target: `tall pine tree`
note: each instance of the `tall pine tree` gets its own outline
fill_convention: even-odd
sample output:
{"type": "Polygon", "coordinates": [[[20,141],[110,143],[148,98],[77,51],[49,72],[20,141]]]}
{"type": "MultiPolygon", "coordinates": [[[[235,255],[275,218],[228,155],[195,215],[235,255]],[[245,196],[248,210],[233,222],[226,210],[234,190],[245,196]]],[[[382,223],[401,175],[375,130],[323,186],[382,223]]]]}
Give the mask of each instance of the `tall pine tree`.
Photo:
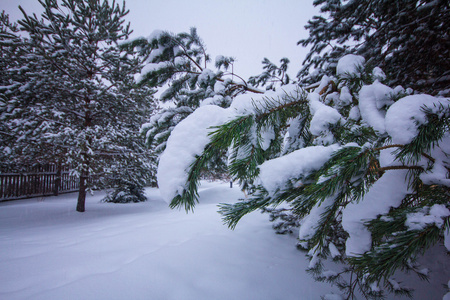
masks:
{"type": "Polygon", "coordinates": [[[125,172],[130,164],[139,161],[145,165],[147,153],[140,142],[136,140],[140,126],[151,111],[153,90],[146,87],[136,87],[133,76],[141,70],[142,62],[133,52],[119,46],[120,41],[125,40],[130,34],[129,25],[124,25],[124,18],[128,12],[125,7],[109,1],[91,0],[39,0],[44,9],[41,19],[34,15],[30,16],[21,8],[24,18],[18,22],[22,31],[29,36],[22,39],[25,62],[19,70],[12,70],[21,78],[15,81],[8,90],[7,104],[2,116],[7,122],[16,137],[15,142],[21,142],[15,146],[26,145],[32,154],[41,158],[45,161],[56,161],[72,167],[80,179],[79,195],[76,209],[81,213],[85,210],[86,191],[92,184],[91,175],[104,178],[110,175],[125,172]]]}

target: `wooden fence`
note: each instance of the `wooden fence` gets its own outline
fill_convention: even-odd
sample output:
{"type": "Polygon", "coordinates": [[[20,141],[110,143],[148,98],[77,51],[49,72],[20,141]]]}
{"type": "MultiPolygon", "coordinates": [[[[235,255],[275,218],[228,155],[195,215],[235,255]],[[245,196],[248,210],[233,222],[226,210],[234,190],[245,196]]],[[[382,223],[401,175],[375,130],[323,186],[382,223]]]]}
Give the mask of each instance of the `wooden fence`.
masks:
{"type": "Polygon", "coordinates": [[[69,170],[55,165],[47,165],[43,166],[35,167],[28,171],[20,173],[0,173],[0,201],[10,200],[40,196],[58,195],[60,193],[72,192],[78,190],[79,186],[79,179],[74,176],[70,176],[69,170]]]}

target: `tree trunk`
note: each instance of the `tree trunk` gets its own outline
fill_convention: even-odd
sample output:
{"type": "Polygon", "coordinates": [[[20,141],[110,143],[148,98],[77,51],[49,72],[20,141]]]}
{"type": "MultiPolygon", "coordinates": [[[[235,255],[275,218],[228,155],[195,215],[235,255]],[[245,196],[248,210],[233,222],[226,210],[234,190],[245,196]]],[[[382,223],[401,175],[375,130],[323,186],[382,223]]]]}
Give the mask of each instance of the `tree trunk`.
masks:
{"type": "Polygon", "coordinates": [[[86,190],[87,186],[86,183],[87,177],[85,172],[83,172],[83,173],[80,177],[80,182],[78,198],[77,204],[76,211],[80,212],[84,212],[85,210],[86,190]]]}
{"type": "MultiPolygon", "coordinates": [[[[87,187],[87,181],[89,177],[90,160],[90,156],[88,153],[88,149],[92,142],[91,138],[87,134],[84,147],[83,145],[84,150],[81,155],[83,156],[83,165],[81,174],[80,178],[80,182],[78,198],[77,204],[76,211],[80,212],[84,212],[85,210],[86,191],[87,187]]],[[[88,90],[84,97],[84,107],[85,111],[84,118],[84,130],[86,130],[92,126],[92,122],[91,109],[90,105],[91,101],[89,96],[91,92],[88,90]]],[[[91,69],[87,74],[89,80],[92,80],[94,74],[91,69]]]]}

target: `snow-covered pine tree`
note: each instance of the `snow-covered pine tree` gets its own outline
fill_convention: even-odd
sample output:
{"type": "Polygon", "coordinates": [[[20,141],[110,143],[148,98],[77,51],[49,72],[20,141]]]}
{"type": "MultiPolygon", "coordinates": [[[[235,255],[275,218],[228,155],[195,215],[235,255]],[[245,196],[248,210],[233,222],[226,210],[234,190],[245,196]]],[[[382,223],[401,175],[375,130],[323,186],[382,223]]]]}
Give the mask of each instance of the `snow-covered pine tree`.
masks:
{"type": "Polygon", "coordinates": [[[133,151],[124,155],[113,155],[104,170],[106,174],[99,179],[97,187],[109,190],[107,196],[102,200],[106,202],[120,203],[141,202],[147,200],[144,191],[144,187],[154,185],[156,172],[156,163],[152,151],[145,146],[143,138],[139,133],[138,129],[135,127],[134,136],[130,135],[126,147],[133,151]]]}
{"type": "MultiPolygon", "coordinates": [[[[44,158],[48,161],[56,161],[73,167],[80,180],[80,184],[77,211],[84,212],[86,191],[92,184],[91,176],[107,177],[110,170],[115,174],[128,171],[128,166],[147,163],[147,152],[135,138],[139,132],[139,128],[151,111],[153,90],[147,87],[137,87],[133,77],[142,67],[142,60],[132,52],[118,44],[130,34],[129,25],[124,26],[124,20],[127,10],[114,2],[95,0],[58,1],[50,0],[39,0],[45,10],[41,18],[29,15],[21,8],[25,18],[19,21],[20,28],[28,37],[22,38],[25,63],[17,70],[12,71],[23,76],[19,79],[11,78],[12,84],[4,91],[7,97],[2,114],[15,138],[15,149],[22,145],[34,155],[44,158]]],[[[132,178],[139,177],[143,174],[135,173],[132,178]]],[[[23,155],[16,158],[22,159],[23,155]]]]}
{"type": "Polygon", "coordinates": [[[161,153],[165,148],[166,141],[174,127],[201,105],[212,104],[227,108],[235,95],[247,91],[255,93],[263,93],[248,85],[246,81],[232,72],[233,58],[220,55],[215,58],[214,65],[211,69],[211,59],[203,42],[197,32],[196,28],[191,28],[190,32],[175,34],[158,30],[154,31],[149,37],[132,40],[126,43],[127,47],[138,50],[144,59],[146,64],[141,73],[139,84],[163,89],[159,99],[163,102],[169,102],[173,104],[168,107],[161,109],[153,115],[150,121],[141,128],[146,135],[147,143],[150,147],[154,147],[157,153],[161,153]],[[233,81],[233,78],[237,78],[239,82],[233,81]]]}
{"type": "Polygon", "coordinates": [[[338,59],[344,55],[352,53],[364,56],[369,65],[381,67],[389,76],[388,81],[391,86],[400,85],[408,86],[422,92],[433,94],[443,90],[448,95],[448,87],[450,83],[450,40],[448,36],[448,28],[450,28],[450,6],[447,0],[401,0],[397,1],[379,0],[350,1],[342,0],[314,0],[314,6],[320,6],[321,15],[313,17],[306,27],[309,31],[309,37],[298,42],[304,46],[310,45],[311,49],[299,74],[303,81],[311,80],[310,69],[316,69],[312,76],[312,82],[321,74],[333,75],[338,59]]]}
{"type": "Polygon", "coordinates": [[[21,171],[20,165],[29,165],[52,162],[57,158],[57,154],[49,155],[51,149],[47,145],[39,143],[42,130],[39,126],[43,121],[41,114],[41,106],[36,105],[35,99],[31,97],[27,93],[26,89],[32,81],[29,81],[29,74],[38,74],[42,72],[37,66],[35,57],[29,55],[33,50],[25,40],[21,38],[18,26],[9,22],[9,16],[3,11],[0,16],[0,54],[1,58],[0,62],[2,71],[0,75],[0,115],[1,119],[0,126],[0,154],[2,165],[2,170],[13,171],[21,171]],[[28,97],[26,101],[24,97],[28,97]]]}
{"type": "Polygon", "coordinates": [[[0,126],[0,158],[2,170],[9,169],[5,163],[7,161],[6,157],[12,152],[11,146],[14,139],[14,135],[8,128],[4,112],[8,110],[8,98],[11,97],[11,90],[15,89],[14,85],[17,79],[13,78],[19,74],[11,70],[19,69],[21,64],[21,57],[20,50],[22,45],[22,41],[17,35],[18,29],[16,25],[10,23],[8,15],[4,11],[0,13],[0,68],[2,71],[0,74],[0,115],[1,119],[0,126]]]}
{"type": "MultiPolygon", "coordinates": [[[[300,247],[306,249],[311,260],[309,269],[317,279],[335,283],[351,299],[358,291],[368,298],[381,297],[385,291],[409,295],[410,290],[400,285],[393,276],[396,271],[412,270],[420,276],[426,277],[414,261],[434,245],[450,247],[450,181],[449,176],[450,130],[450,99],[413,93],[401,87],[391,88],[385,85],[387,77],[380,68],[367,66],[362,56],[346,55],[337,62],[335,77],[324,76],[316,89],[308,93],[296,85],[286,85],[276,91],[268,91],[261,97],[237,96],[228,109],[211,106],[200,107],[173,130],[159,164],[158,180],[162,195],[174,207],[184,207],[187,211],[193,209],[197,200],[200,171],[217,151],[229,150],[229,171],[234,180],[238,180],[250,196],[234,204],[222,204],[220,210],[226,223],[233,229],[242,217],[254,210],[272,208],[284,202],[301,223],[299,231],[300,247]],[[344,263],[344,269],[324,270],[320,260],[329,257],[344,263]]],[[[442,263],[448,263],[448,259],[444,257],[442,263]]]]}

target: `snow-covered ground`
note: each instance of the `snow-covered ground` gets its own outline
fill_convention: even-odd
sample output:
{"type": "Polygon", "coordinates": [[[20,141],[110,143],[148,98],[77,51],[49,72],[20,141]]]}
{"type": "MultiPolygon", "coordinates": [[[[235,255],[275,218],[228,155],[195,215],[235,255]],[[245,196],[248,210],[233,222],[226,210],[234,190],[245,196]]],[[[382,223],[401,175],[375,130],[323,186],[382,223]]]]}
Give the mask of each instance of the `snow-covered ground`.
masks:
{"type": "MultiPolygon", "coordinates": [[[[226,202],[230,203],[243,196],[237,187],[230,189],[228,184],[203,182],[200,191],[200,203],[193,213],[187,214],[183,211],[170,210],[162,200],[157,189],[147,189],[148,202],[136,204],[112,204],[99,202],[104,195],[101,191],[88,198],[86,213],[75,213],[76,194],[68,194],[57,197],[37,198],[11,202],[0,203],[0,299],[96,299],[162,299],[196,299],[234,299],[257,300],[320,299],[320,295],[339,291],[327,284],[315,282],[305,271],[309,263],[301,252],[295,249],[295,236],[281,236],[274,233],[266,215],[255,213],[243,218],[233,232],[223,225],[217,210],[217,203],[226,202]]],[[[443,288],[428,286],[436,293],[436,298],[425,290],[426,284],[418,285],[413,281],[414,286],[419,289],[416,299],[442,299],[443,288]]]]}

